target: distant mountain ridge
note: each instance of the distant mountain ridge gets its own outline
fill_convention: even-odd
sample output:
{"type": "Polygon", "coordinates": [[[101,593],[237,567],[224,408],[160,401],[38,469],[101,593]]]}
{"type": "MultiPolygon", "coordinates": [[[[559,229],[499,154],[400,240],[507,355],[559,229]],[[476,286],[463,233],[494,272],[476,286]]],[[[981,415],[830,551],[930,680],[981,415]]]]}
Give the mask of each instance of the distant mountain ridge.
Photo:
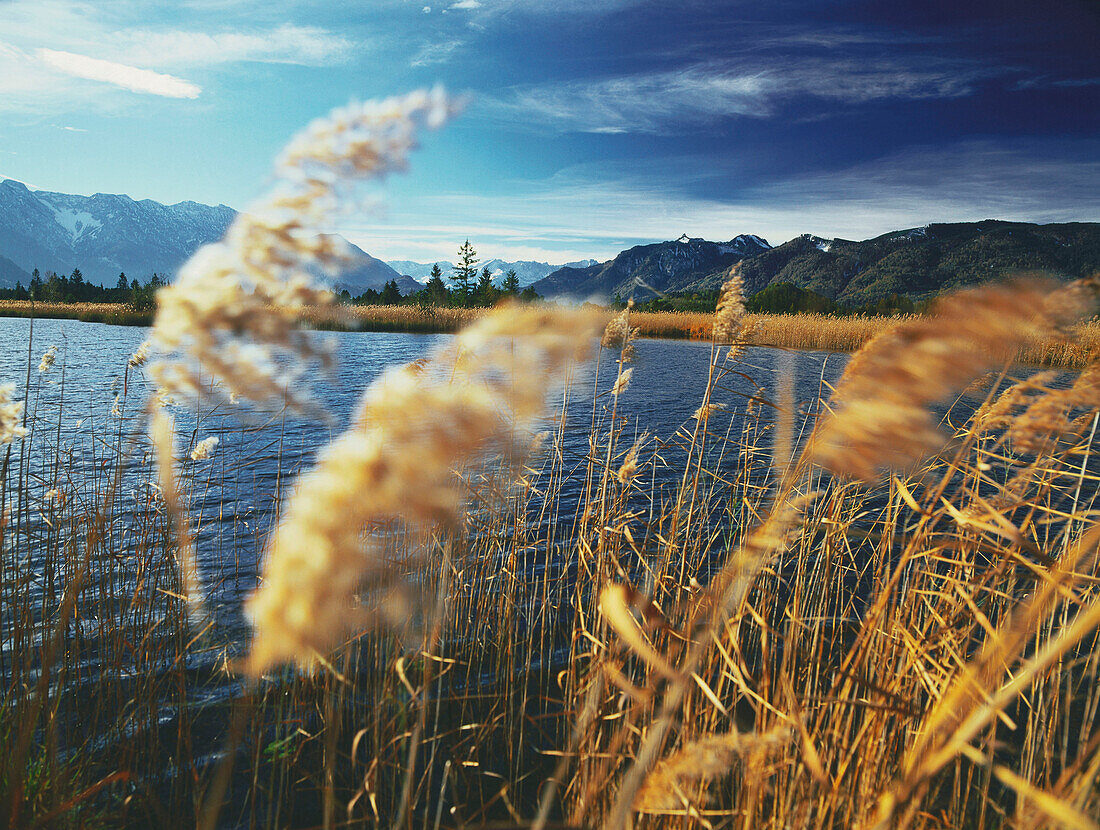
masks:
{"type": "Polygon", "coordinates": [[[850,306],[858,306],[897,294],[917,301],[942,292],[1008,277],[1015,273],[1038,271],[1069,279],[1087,276],[1100,270],[1100,223],[1037,224],[989,220],[969,223],[931,224],[918,228],[896,231],[860,242],[841,239],[827,240],[809,235],[800,236],[744,262],[741,270],[747,294],[755,293],[772,284],[789,283],[850,306]]]}
{"type": "MultiPolygon", "coordinates": [[[[596,263],[595,259],[590,259],[567,263],[563,266],[543,262],[522,260],[510,262],[497,258],[478,263],[478,271],[487,266],[498,286],[508,270],[512,269],[516,271],[520,286],[524,287],[542,279],[560,267],[586,267],[596,263]]],[[[442,271],[444,282],[448,281],[452,272],[453,263],[445,261],[433,263],[423,263],[407,260],[392,260],[387,263],[400,273],[410,276],[421,283],[427,283],[433,265],[438,265],[442,271]]]]}
{"type": "MultiPolygon", "coordinates": [[[[181,266],[200,246],[220,240],[238,213],[225,205],[212,206],[186,201],[168,206],[152,200],[133,201],[129,196],[97,193],[93,197],[33,190],[14,180],[0,180],[0,286],[13,287],[17,281],[28,283],[32,269],[69,273],[79,267],[89,283],[113,286],[121,272],[143,281],[155,272],[172,278],[181,266]]],[[[396,280],[402,294],[421,289],[419,285],[352,244],[356,264],[337,278],[336,287],[357,294],[371,287],[379,291],[388,280],[396,280]]]]}
{"type": "Polygon", "coordinates": [[[545,297],[606,300],[617,296],[645,300],[662,293],[688,293],[719,288],[733,263],[740,261],[746,296],[785,282],[809,290],[842,304],[857,307],[895,295],[921,300],[937,293],[1029,271],[1039,271],[1070,279],[1100,272],[1100,223],[1067,223],[1042,225],[994,220],[969,223],[934,224],[889,233],[864,241],[823,238],[806,234],[774,247],[758,237],[743,234],[724,244],[689,238],[628,249],[607,263],[583,269],[561,268],[533,285],[545,297]]]}
{"type": "Polygon", "coordinates": [[[559,269],[533,285],[536,291],[546,297],[569,297],[577,300],[623,298],[647,299],[660,294],[699,290],[720,286],[727,271],[736,263],[770,250],[771,246],[761,237],[748,234],[739,235],[727,242],[713,242],[685,235],[674,241],[637,246],[622,252],[612,260],[580,268],[566,267],[559,269]]]}

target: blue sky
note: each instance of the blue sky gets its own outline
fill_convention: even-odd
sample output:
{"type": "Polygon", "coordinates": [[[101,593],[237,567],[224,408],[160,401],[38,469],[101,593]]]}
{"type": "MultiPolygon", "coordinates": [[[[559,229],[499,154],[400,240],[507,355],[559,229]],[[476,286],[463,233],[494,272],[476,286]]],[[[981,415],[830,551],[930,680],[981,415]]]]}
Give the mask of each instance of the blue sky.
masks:
{"type": "Polygon", "coordinates": [[[124,0],[0,0],[0,174],[63,193],[119,192],[169,203],[186,199],[243,208],[268,185],[271,158],[309,120],[349,100],[386,96],[437,83],[470,97],[464,114],[438,134],[427,136],[407,175],[388,181],[381,210],[346,218],[339,229],[371,254],[387,259],[450,259],[461,240],[470,237],[485,258],[563,260],[608,257],[631,245],[689,235],[718,240],[753,232],[776,244],[803,232],[859,239],[928,222],[1001,218],[1034,221],[1100,221],[1100,5],[1092,0],[896,0],[770,0],[763,2],[592,0],[379,0],[342,4],[281,0],[185,0],[171,4],[124,0]]]}

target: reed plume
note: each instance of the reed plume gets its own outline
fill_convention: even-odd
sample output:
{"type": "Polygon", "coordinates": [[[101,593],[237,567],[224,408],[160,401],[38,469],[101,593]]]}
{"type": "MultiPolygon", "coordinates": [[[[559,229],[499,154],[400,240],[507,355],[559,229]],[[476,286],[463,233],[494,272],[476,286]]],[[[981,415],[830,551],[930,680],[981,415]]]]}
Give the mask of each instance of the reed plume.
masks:
{"type": "Polygon", "coordinates": [[[297,326],[303,307],[330,305],[333,295],[315,284],[317,271],[332,276],[349,261],[349,250],[333,236],[321,231],[336,218],[341,196],[356,182],[381,178],[405,166],[407,153],[415,147],[418,128],[440,126],[455,108],[441,90],[415,92],[404,97],[350,105],[316,121],[291,141],[275,164],[278,183],[268,195],[236,218],[222,241],[202,247],[181,269],[175,284],[160,290],[152,340],[169,358],[153,365],[153,377],[168,391],[195,396],[207,387],[206,375],[217,382],[224,395],[234,394],[255,404],[305,406],[305,397],[296,390],[310,365],[328,363],[328,351],[297,326]]]}
{"type": "Polygon", "coordinates": [[[940,301],[931,317],[907,320],[877,336],[853,357],[838,385],[833,398],[833,410],[818,430],[813,454],[817,463],[842,476],[868,481],[875,479],[883,468],[904,468],[942,447],[944,439],[929,408],[966,386],[973,378],[1005,364],[1030,340],[1053,336],[1074,320],[1091,313],[1094,306],[1088,294],[1075,285],[1060,291],[1057,283],[1039,278],[1029,278],[999,285],[990,285],[959,292],[940,301]]]}
{"type": "Polygon", "coordinates": [[[148,360],[151,348],[151,344],[149,340],[144,340],[131,356],[128,361],[129,368],[139,368],[148,360]]]}
{"type": "Polygon", "coordinates": [[[721,289],[716,308],[713,325],[713,338],[716,343],[724,345],[735,344],[741,339],[741,330],[746,310],[744,305],[743,290],[743,281],[740,271],[740,262],[731,268],[728,276],[721,289]]]}
{"type": "Polygon", "coordinates": [[[38,372],[41,374],[49,371],[54,364],[58,350],[56,345],[51,345],[44,353],[40,361],[38,368],[38,372]]]}
{"type": "Polygon", "coordinates": [[[625,369],[619,374],[611,390],[611,395],[617,397],[627,390],[632,377],[633,367],[625,369]]]}
{"type": "Polygon", "coordinates": [[[24,437],[28,432],[21,424],[24,405],[22,401],[13,401],[12,397],[15,390],[14,384],[1,384],[0,389],[0,443],[9,444],[15,439],[24,437]]]}
{"type": "Polygon", "coordinates": [[[547,392],[573,360],[583,357],[596,330],[589,313],[502,306],[457,336],[425,365],[388,370],[367,389],[351,428],[322,451],[314,469],[301,478],[267,547],[263,583],[247,604],[254,634],[248,669],[254,675],[288,659],[309,666],[318,654],[330,650],[350,628],[379,621],[379,612],[355,604],[356,593],[363,584],[378,590],[394,585],[399,577],[379,553],[379,541],[369,533],[375,525],[396,523],[415,529],[459,526],[464,491],[454,471],[496,452],[514,456],[530,445],[531,425],[543,409],[547,392]]]}
{"type": "Polygon", "coordinates": [[[219,442],[219,438],[215,436],[210,436],[196,443],[191,452],[190,457],[192,461],[207,460],[212,456],[219,442]]]}
{"type": "Polygon", "coordinates": [[[633,809],[640,812],[666,812],[680,809],[691,802],[684,790],[696,784],[729,773],[738,757],[781,748],[788,739],[789,729],[779,728],[763,734],[733,732],[710,735],[686,744],[678,751],[658,764],[636,796],[633,809]]]}
{"type": "Polygon", "coordinates": [[[1079,375],[1071,387],[1064,389],[1050,389],[1029,404],[1024,412],[1012,422],[1008,433],[1014,447],[1019,451],[1039,455],[1048,451],[1061,440],[1075,436],[1079,428],[1078,420],[1070,417],[1074,410],[1083,409],[1091,414],[1100,408],[1100,362],[1094,362],[1079,375]]]}

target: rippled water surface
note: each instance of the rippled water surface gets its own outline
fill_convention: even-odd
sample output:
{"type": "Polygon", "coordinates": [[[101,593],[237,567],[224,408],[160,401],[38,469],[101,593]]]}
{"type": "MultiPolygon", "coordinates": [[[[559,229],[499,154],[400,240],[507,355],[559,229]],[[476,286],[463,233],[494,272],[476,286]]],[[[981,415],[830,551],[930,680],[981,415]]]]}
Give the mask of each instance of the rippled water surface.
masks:
{"type": "MultiPolygon", "coordinates": [[[[283,413],[241,418],[237,412],[176,404],[169,409],[177,418],[184,487],[190,498],[199,564],[212,606],[231,640],[242,639],[240,608],[243,597],[254,587],[263,540],[275,514],[279,493],[284,494],[317,450],[348,421],[363,389],[387,367],[415,360],[438,348],[450,336],[383,333],[322,334],[335,340],[337,358],[332,373],[314,377],[316,395],[329,418],[327,423],[283,413]],[[190,462],[185,454],[194,442],[212,435],[220,438],[216,453],[210,461],[190,462]]],[[[0,382],[13,382],[22,398],[30,362],[29,412],[35,433],[21,460],[30,472],[25,500],[34,507],[24,549],[34,559],[35,522],[49,521],[49,490],[61,490],[88,501],[86,509],[95,511],[96,494],[85,486],[96,470],[101,491],[120,444],[127,446],[122,480],[123,502],[136,525],[149,508],[154,476],[143,441],[127,441],[126,431],[140,429],[142,403],[153,390],[143,370],[127,370],[127,360],[147,335],[147,330],[59,320],[38,320],[32,325],[24,319],[0,319],[0,382]],[[59,347],[56,365],[43,376],[37,372],[39,357],[50,344],[59,347]],[[122,420],[109,414],[117,396],[123,413],[122,420]]],[[[617,405],[628,435],[645,432],[665,440],[690,423],[706,386],[711,345],[680,341],[643,340],[637,343],[633,379],[617,405]]],[[[787,352],[753,347],[714,393],[713,400],[728,406],[710,425],[714,431],[736,431],[752,398],[773,398],[778,373],[792,373],[796,398],[805,409],[818,399],[824,383],[836,380],[848,356],[822,352],[787,352]]],[[[588,435],[592,417],[595,363],[580,368],[569,392],[568,420],[563,449],[568,467],[578,467],[588,451],[588,435]]],[[[605,352],[598,382],[597,412],[612,400],[606,393],[615,376],[614,356],[605,352]]],[[[665,445],[669,486],[676,475],[676,444],[665,445]]],[[[119,556],[135,543],[134,534],[118,533],[119,556]]],[[[565,482],[565,500],[576,497],[580,482],[565,482]]],[[[9,480],[19,471],[13,462],[9,480]]]]}

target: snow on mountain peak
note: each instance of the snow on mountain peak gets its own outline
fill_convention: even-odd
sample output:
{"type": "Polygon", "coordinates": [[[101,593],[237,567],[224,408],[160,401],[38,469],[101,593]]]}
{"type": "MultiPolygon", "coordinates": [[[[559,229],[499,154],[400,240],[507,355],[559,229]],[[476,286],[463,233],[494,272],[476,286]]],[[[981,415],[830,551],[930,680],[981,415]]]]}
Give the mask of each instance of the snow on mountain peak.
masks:
{"type": "Polygon", "coordinates": [[[74,242],[78,241],[85,233],[91,230],[103,228],[102,222],[86,211],[76,210],[67,207],[60,208],[48,203],[47,205],[53,213],[58,223],[68,231],[74,242]]]}

